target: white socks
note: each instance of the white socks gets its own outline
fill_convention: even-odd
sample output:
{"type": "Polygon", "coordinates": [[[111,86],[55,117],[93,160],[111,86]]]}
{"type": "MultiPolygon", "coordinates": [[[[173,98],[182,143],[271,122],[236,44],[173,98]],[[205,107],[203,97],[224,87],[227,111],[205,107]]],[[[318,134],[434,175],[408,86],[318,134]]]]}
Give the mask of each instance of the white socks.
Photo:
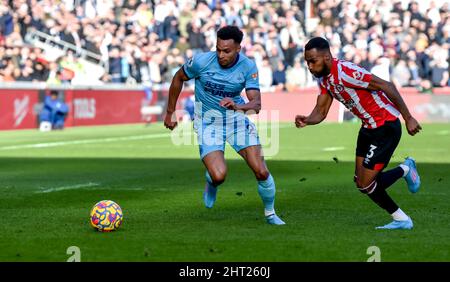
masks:
{"type": "Polygon", "coordinates": [[[409,219],[409,218],[399,207],[398,210],[393,213],[392,214],[393,219],[397,221],[405,221],[409,219]]]}
{"type": "Polygon", "coordinates": [[[265,208],[264,212],[266,217],[271,215],[275,214],[275,210],[266,210],[265,208]]]}
{"type": "Polygon", "coordinates": [[[409,170],[409,166],[402,164],[398,165],[403,169],[404,172],[403,177],[404,177],[408,174],[409,170]]]}

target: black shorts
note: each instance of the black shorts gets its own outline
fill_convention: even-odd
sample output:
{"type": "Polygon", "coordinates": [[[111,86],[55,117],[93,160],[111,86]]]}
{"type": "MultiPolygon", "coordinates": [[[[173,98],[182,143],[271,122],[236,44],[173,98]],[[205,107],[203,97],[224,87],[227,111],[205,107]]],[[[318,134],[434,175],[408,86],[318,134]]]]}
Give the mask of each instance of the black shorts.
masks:
{"type": "Polygon", "coordinates": [[[356,151],[356,156],[364,158],[363,165],[366,168],[380,171],[387,166],[401,138],[401,124],[399,119],[392,121],[387,121],[383,126],[373,129],[361,128],[358,135],[356,151]]]}

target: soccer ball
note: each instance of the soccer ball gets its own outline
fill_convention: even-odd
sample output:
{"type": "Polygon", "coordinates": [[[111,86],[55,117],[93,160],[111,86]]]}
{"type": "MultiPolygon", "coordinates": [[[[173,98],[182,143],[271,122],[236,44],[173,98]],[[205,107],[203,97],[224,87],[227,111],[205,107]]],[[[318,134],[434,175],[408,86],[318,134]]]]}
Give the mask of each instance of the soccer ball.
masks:
{"type": "Polygon", "coordinates": [[[119,228],[121,224],[123,219],[123,215],[121,207],[113,201],[109,200],[102,200],[94,205],[90,213],[90,221],[92,226],[99,231],[104,232],[114,231],[119,228]]]}

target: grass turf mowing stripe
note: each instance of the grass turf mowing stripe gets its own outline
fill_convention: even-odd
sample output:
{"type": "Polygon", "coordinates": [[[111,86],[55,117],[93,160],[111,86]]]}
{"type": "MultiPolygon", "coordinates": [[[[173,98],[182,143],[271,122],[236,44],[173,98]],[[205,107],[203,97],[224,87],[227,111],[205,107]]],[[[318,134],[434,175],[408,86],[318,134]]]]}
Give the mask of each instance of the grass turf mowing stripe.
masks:
{"type": "Polygon", "coordinates": [[[46,193],[59,191],[76,189],[83,188],[99,186],[101,185],[98,183],[88,182],[90,183],[78,184],[74,185],[62,186],[58,187],[50,188],[40,191],[36,191],[35,193],[46,193]]]}
{"type": "Polygon", "coordinates": [[[123,137],[106,138],[96,139],[78,140],[68,141],[56,142],[44,143],[30,144],[10,146],[0,147],[0,150],[11,150],[18,149],[37,148],[41,148],[61,146],[68,145],[89,144],[96,143],[113,142],[134,140],[151,139],[168,137],[171,135],[168,133],[160,133],[162,134],[157,134],[143,135],[123,137]]]}
{"type": "Polygon", "coordinates": [[[436,135],[441,131],[448,130],[448,124],[425,124],[423,132],[412,138],[405,133],[389,167],[394,167],[410,154],[416,158],[423,183],[421,192],[411,195],[402,179],[389,189],[389,194],[414,221],[414,229],[406,231],[380,231],[374,227],[391,222],[391,217],[356,189],[352,180],[354,169],[354,148],[360,124],[325,124],[298,130],[290,124],[280,131],[280,151],[266,163],[275,179],[277,188],[276,210],[287,224],[281,228],[267,225],[264,220],[262,204],[257,192],[257,183],[253,173],[239,155],[227,146],[226,158],[228,170],[226,183],[221,185],[215,207],[210,210],[204,207],[202,196],[204,185],[204,166],[198,156],[198,146],[176,146],[170,141],[170,134],[160,123],[148,128],[138,125],[78,128],[49,133],[26,131],[0,132],[1,146],[6,146],[125,137],[123,141],[61,146],[40,149],[0,150],[0,212],[2,216],[0,227],[0,261],[66,261],[70,256],[65,251],[71,246],[78,246],[81,251],[81,261],[359,261],[368,261],[367,249],[376,245],[381,251],[381,261],[450,261],[450,209],[448,204],[450,180],[450,135],[436,135]],[[106,199],[114,200],[123,208],[124,221],[119,230],[108,234],[96,232],[89,224],[89,211],[96,202],[106,199]],[[34,193],[39,190],[84,184],[99,182],[100,186],[62,190],[52,193],[34,193]],[[128,141],[127,137],[167,133],[169,137],[128,141]],[[321,149],[332,147],[346,147],[342,151],[326,152],[321,149]]]}

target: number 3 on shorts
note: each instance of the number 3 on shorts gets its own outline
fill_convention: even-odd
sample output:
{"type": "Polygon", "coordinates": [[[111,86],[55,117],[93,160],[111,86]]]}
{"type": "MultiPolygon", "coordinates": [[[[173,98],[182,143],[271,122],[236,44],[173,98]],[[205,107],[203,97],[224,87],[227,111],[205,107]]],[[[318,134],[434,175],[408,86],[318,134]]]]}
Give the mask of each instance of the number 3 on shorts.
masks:
{"type": "Polygon", "coordinates": [[[370,159],[374,154],[374,150],[378,147],[371,144],[370,147],[369,151],[366,156],[367,159],[370,159]]]}

